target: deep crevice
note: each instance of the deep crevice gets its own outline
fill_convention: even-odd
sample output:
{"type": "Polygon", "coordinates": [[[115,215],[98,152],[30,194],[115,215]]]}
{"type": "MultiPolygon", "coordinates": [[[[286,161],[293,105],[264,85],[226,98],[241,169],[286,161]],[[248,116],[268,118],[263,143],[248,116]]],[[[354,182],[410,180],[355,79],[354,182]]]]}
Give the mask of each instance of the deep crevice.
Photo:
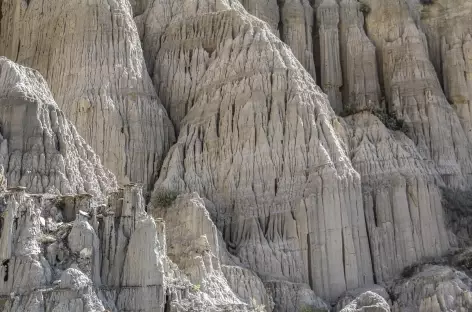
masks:
{"type": "Polygon", "coordinates": [[[5,274],[3,279],[5,283],[6,281],[7,283],[9,276],[9,261],[11,260],[7,259],[2,262],[2,265],[5,269],[5,274]]]}
{"type": "Polygon", "coordinates": [[[284,5],[285,0],[277,0],[277,3],[279,11],[279,19],[278,28],[279,34],[281,41],[285,42],[283,24],[283,14],[282,9],[284,5]]]}

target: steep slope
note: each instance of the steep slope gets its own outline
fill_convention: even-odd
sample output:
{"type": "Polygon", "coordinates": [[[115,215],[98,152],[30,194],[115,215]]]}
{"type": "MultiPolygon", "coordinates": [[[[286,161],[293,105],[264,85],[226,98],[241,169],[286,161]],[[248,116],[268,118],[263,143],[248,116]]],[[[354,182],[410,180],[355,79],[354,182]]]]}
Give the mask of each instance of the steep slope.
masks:
{"type": "Polygon", "coordinates": [[[40,71],[47,81],[56,101],[67,117],[77,128],[79,132],[103,160],[105,166],[116,175],[120,184],[132,181],[149,185],[155,182],[164,156],[174,138],[173,130],[166,113],[161,106],[146,70],[139,42],[139,37],[131,15],[129,2],[125,0],[113,1],[82,1],[68,0],[59,2],[47,0],[37,1],[27,1],[7,0],[2,6],[0,42],[0,55],[4,55],[17,62],[40,71]]]}
{"type": "Polygon", "coordinates": [[[0,0],[0,53],[40,71],[30,70],[0,56],[0,276],[0,311],[147,311],[328,311],[330,302],[337,311],[467,311],[472,309],[469,253],[441,259],[453,247],[470,245],[472,147],[471,134],[472,2],[468,0],[254,0],[92,0],[40,1],[0,0]],[[100,164],[99,155],[125,186],[118,190],[114,176],[100,164]],[[151,203],[145,210],[145,199],[154,185],[151,203]],[[144,198],[140,187],[127,181],[144,183],[144,198]],[[442,265],[421,265],[428,260],[442,265]]]}
{"type": "Polygon", "coordinates": [[[350,131],[349,137],[349,148],[353,166],[361,176],[366,219],[376,282],[382,284],[394,278],[404,267],[420,261],[425,258],[437,256],[446,253],[450,246],[441,199],[441,192],[438,186],[444,186],[435,166],[418,152],[414,144],[406,135],[399,131],[395,132],[388,129],[382,124],[378,118],[367,112],[363,112],[346,118],[350,131]]]}
{"type": "MultiPolygon", "coordinates": [[[[173,94],[183,100],[168,101],[168,96],[161,97],[175,123],[181,122],[178,143],[173,146],[164,164],[157,186],[182,191],[195,191],[211,200],[217,208],[213,217],[232,253],[266,280],[281,280],[299,283],[310,283],[316,294],[332,299],[348,289],[372,282],[372,271],[363,210],[359,176],[354,171],[331,124],[335,117],[325,97],[290,51],[270,31],[266,25],[248,15],[236,4],[221,2],[219,8],[201,0],[199,8],[187,8],[188,12],[176,12],[167,25],[156,24],[157,31],[164,29],[156,57],[154,74],[160,77],[160,89],[173,94]],[[176,117],[173,110],[182,113],[176,117]],[[178,90],[189,90],[186,94],[178,90]]],[[[169,12],[165,1],[155,1],[154,12],[169,12]]]]}
{"type": "Polygon", "coordinates": [[[99,158],[77,132],[74,126],[64,117],[64,113],[59,109],[54,100],[43,77],[36,71],[20,66],[5,58],[0,56],[0,164],[9,187],[24,186],[29,192],[38,193],[51,193],[74,194],[86,192],[96,195],[100,195],[117,187],[115,177],[101,165],[99,158]]]}
{"type": "Polygon", "coordinates": [[[376,1],[370,0],[364,2],[369,6],[371,11],[366,17],[366,23],[368,35],[374,42],[378,51],[382,81],[390,111],[396,112],[401,119],[405,120],[412,138],[421,154],[434,161],[440,174],[448,185],[455,187],[465,186],[469,182],[472,169],[470,144],[459,119],[445,97],[434,68],[428,57],[428,50],[424,33],[415,25],[414,14],[410,13],[410,7],[405,1],[399,0],[392,1],[386,0],[376,1]]]}
{"type": "Polygon", "coordinates": [[[448,1],[438,0],[430,5],[422,7],[420,18],[420,24],[425,33],[428,40],[429,54],[432,62],[439,75],[440,80],[444,88],[445,94],[460,118],[461,123],[469,140],[472,138],[472,117],[471,113],[472,97],[472,22],[469,17],[472,13],[472,2],[465,0],[456,0],[448,1]]]}

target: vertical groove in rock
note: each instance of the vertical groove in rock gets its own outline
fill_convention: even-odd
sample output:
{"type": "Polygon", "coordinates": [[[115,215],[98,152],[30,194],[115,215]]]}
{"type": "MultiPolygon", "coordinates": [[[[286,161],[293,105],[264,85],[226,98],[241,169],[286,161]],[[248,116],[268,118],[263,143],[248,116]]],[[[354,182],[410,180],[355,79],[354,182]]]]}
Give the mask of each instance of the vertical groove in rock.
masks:
{"type": "Polygon", "coordinates": [[[443,185],[435,166],[424,159],[417,151],[413,142],[400,132],[395,133],[389,130],[375,117],[369,113],[365,112],[345,118],[352,130],[350,140],[350,150],[353,166],[361,175],[363,190],[364,206],[376,281],[381,284],[392,279],[399,274],[404,267],[411,265],[427,257],[435,257],[443,255],[449,248],[449,238],[445,226],[445,219],[438,185],[443,185]]]}
{"type": "Polygon", "coordinates": [[[335,0],[325,0],[317,7],[317,21],[319,25],[320,46],[321,60],[321,86],[323,90],[328,96],[330,104],[336,113],[340,113],[343,108],[343,101],[340,89],[343,84],[343,80],[340,57],[340,48],[338,24],[339,24],[339,6],[335,0]]]}
{"type": "Polygon", "coordinates": [[[472,13],[472,3],[467,1],[459,0],[453,0],[451,1],[437,1],[431,5],[423,5],[421,13],[421,23],[428,39],[428,42],[433,63],[441,76],[445,94],[459,116],[462,125],[469,140],[472,141],[472,22],[469,17],[472,13]]]}
{"type": "MultiPolygon", "coordinates": [[[[162,97],[175,123],[180,122],[180,137],[166,158],[156,189],[166,188],[178,190],[195,191],[214,202],[216,207],[215,220],[231,250],[247,265],[266,280],[279,280],[306,284],[312,279],[315,293],[327,299],[333,299],[346,290],[373,282],[359,177],[352,168],[332,125],[334,115],[325,96],[289,50],[269,29],[266,25],[253,18],[234,2],[230,5],[224,0],[222,7],[205,6],[203,0],[198,8],[176,10],[164,26],[161,19],[155,26],[161,33],[154,74],[160,89],[171,95],[162,97]],[[313,237],[308,248],[307,234],[313,237]],[[312,277],[308,277],[308,266],[311,266],[312,277]],[[308,249],[312,264],[308,263],[308,249]],[[277,179],[277,193],[274,183],[277,179]]],[[[169,12],[165,0],[154,2],[154,12],[169,12]]],[[[147,20],[148,30],[152,33],[152,21],[147,20]]]]}
{"type": "Polygon", "coordinates": [[[308,72],[312,75],[313,79],[316,79],[316,71],[314,62],[313,49],[314,10],[308,0],[263,0],[259,1],[245,0],[240,1],[249,13],[268,23],[274,34],[280,37],[282,41],[290,46],[295,56],[302,64],[308,72]]]}
{"type": "Polygon", "coordinates": [[[18,33],[21,40],[17,58],[20,63],[39,70],[46,79],[59,106],[70,120],[75,124],[79,132],[101,157],[105,165],[115,173],[121,183],[129,181],[144,183],[148,186],[155,181],[163,158],[173,140],[173,129],[165,111],[159,101],[147,72],[139,42],[137,31],[131,15],[129,2],[122,0],[110,2],[101,0],[93,4],[83,1],[60,1],[41,0],[32,2],[18,20],[11,18],[15,7],[3,7],[5,14],[1,24],[9,23],[9,31],[0,35],[7,49],[1,52],[14,58],[15,41],[9,33],[18,33]]]}
{"type": "Polygon", "coordinates": [[[313,52],[313,39],[314,17],[314,11],[308,0],[284,0],[280,5],[280,18],[282,22],[283,30],[282,28],[283,34],[281,37],[285,43],[289,45],[293,53],[312,77],[316,80],[316,73],[313,52]]]}

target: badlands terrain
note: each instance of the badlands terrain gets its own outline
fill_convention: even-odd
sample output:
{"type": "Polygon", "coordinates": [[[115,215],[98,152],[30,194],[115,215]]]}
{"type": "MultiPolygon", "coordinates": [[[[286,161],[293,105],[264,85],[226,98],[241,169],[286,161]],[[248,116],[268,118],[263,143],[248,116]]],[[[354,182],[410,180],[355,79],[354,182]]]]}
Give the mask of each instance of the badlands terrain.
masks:
{"type": "Polygon", "coordinates": [[[0,0],[0,311],[11,312],[251,312],[388,312],[472,312],[472,57],[472,0],[0,0]]]}

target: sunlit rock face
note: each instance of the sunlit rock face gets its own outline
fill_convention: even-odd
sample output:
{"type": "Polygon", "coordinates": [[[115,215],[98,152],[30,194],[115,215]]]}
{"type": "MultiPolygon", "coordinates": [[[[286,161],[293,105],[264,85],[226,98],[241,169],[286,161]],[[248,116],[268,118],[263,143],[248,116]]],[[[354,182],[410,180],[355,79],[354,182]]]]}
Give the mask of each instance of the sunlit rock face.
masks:
{"type": "Polygon", "coordinates": [[[0,277],[0,306],[2,311],[172,311],[384,311],[470,311],[469,256],[443,257],[454,248],[470,246],[472,148],[471,101],[472,2],[468,0],[252,0],[103,0],[29,1],[5,0],[0,2],[0,277]]]}
{"type": "Polygon", "coordinates": [[[156,94],[146,68],[136,26],[131,15],[131,6],[127,0],[109,2],[104,0],[86,1],[67,0],[59,2],[53,1],[18,1],[3,1],[0,40],[0,54],[5,56],[18,63],[38,70],[46,80],[58,105],[67,117],[76,127],[79,133],[101,158],[105,166],[115,174],[120,183],[137,182],[150,186],[155,182],[164,156],[174,139],[172,126],[156,94]]]}

